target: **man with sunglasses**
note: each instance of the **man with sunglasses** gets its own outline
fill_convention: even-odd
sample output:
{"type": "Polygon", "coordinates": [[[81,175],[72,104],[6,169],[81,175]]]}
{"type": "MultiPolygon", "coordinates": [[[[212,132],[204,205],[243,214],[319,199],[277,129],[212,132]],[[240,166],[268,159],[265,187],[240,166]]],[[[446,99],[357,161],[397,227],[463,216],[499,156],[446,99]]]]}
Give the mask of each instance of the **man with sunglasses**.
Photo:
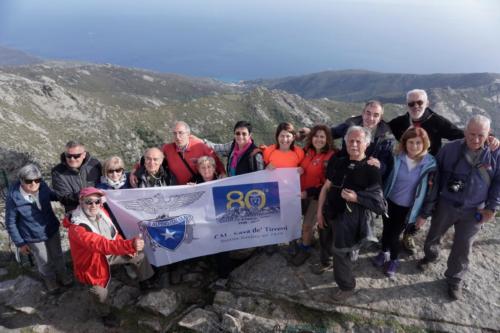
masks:
{"type": "Polygon", "coordinates": [[[58,283],[64,286],[69,286],[72,282],[71,276],[67,275],[64,260],[59,232],[59,222],[52,209],[51,201],[58,201],[54,193],[42,179],[41,170],[35,164],[27,164],[18,171],[18,180],[10,189],[6,201],[6,210],[5,221],[7,230],[13,242],[22,254],[33,254],[39,272],[49,293],[53,293],[59,290],[58,283]]]}
{"type": "Polygon", "coordinates": [[[421,127],[427,131],[431,145],[429,151],[435,157],[441,147],[443,139],[452,140],[464,138],[463,130],[460,129],[450,121],[442,116],[436,113],[429,108],[429,102],[427,94],[424,90],[419,89],[415,89],[408,92],[406,97],[408,109],[407,113],[393,119],[388,123],[396,139],[399,140],[405,131],[410,127],[421,127]]]}
{"type": "Polygon", "coordinates": [[[70,212],[78,206],[79,200],[78,196],[81,189],[90,186],[94,186],[99,183],[102,173],[101,163],[95,158],[85,151],[85,146],[81,143],[77,141],[70,141],[66,144],[65,151],[61,156],[61,162],[52,169],[52,186],[59,200],[64,207],[66,212],[70,212]]]}
{"type": "Polygon", "coordinates": [[[79,282],[90,286],[90,292],[93,296],[96,311],[102,316],[104,323],[112,325],[116,324],[116,319],[111,313],[108,303],[108,288],[110,280],[110,265],[132,264],[143,289],[148,289],[154,286],[147,283],[155,273],[143,253],[144,241],[140,236],[127,240],[121,236],[112,221],[109,214],[103,206],[105,195],[103,191],[93,187],[84,187],[79,194],[79,205],[71,214],[64,219],[63,224],[68,229],[68,233],[75,276],[79,282]]]}

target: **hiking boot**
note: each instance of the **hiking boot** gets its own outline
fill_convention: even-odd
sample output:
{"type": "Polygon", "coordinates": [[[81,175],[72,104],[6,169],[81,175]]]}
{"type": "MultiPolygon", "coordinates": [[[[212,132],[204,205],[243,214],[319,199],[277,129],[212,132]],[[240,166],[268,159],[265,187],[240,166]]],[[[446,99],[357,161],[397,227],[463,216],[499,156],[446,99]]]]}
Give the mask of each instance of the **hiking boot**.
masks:
{"type": "Polygon", "coordinates": [[[332,269],[333,267],[333,262],[330,260],[331,261],[321,262],[310,265],[310,269],[312,273],[316,275],[320,275],[327,271],[332,269]]]}
{"type": "Polygon", "coordinates": [[[311,255],[310,251],[300,248],[298,254],[292,258],[290,262],[295,266],[297,267],[303,265],[305,262],[311,255]]]}
{"type": "Polygon", "coordinates": [[[332,299],[336,302],[342,302],[354,295],[354,289],[350,290],[341,290],[339,287],[334,293],[332,297],[332,299]]]}
{"type": "Polygon", "coordinates": [[[101,318],[102,321],[105,327],[115,328],[120,326],[120,321],[118,317],[112,313],[109,314],[102,317],[101,318]]]}
{"type": "Polygon", "coordinates": [[[451,284],[448,284],[448,295],[453,301],[457,300],[461,300],[463,297],[462,289],[460,286],[451,284]]]}
{"type": "Polygon", "coordinates": [[[382,252],[379,252],[377,256],[372,259],[372,262],[375,267],[379,267],[379,268],[384,266],[386,262],[388,262],[390,259],[390,253],[381,251],[382,252]]]}
{"type": "Polygon", "coordinates": [[[72,285],[74,281],[73,282],[73,278],[70,274],[66,273],[61,273],[63,274],[57,275],[57,282],[64,287],[68,287],[72,285]]]}
{"type": "Polygon", "coordinates": [[[416,253],[416,247],[413,235],[409,234],[405,234],[403,237],[403,247],[408,253],[412,255],[416,253]]]}
{"type": "Polygon", "coordinates": [[[394,279],[396,274],[397,269],[399,266],[399,261],[397,260],[389,260],[386,265],[385,272],[385,273],[390,279],[394,279]]]}
{"type": "Polygon", "coordinates": [[[433,261],[430,260],[426,257],[423,258],[417,262],[417,267],[423,272],[427,271],[430,267],[432,265],[433,261]]]}
{"type": "Polygon", "coordinates": [[[53,279],[44,278],[43,281],[46,289],[49,294],[56,294],[59,290],[59,286],[56,281],[57,280],[53,279]]]}

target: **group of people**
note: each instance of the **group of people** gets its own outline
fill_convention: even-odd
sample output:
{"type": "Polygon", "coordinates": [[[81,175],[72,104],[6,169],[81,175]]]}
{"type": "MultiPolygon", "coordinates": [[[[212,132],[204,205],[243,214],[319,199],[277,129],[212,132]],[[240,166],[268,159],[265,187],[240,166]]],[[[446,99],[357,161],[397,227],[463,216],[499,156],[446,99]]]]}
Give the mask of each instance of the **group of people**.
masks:
{"type": "Polygon", "coordinates": [[[147,289],[156,274],[143,254],[144,242],[140,235],[126,241],[114,223],[112,213],[105,208],[105,190],[196,184],[224,177],[231,177],[259,170],[296,167],[300,174],[303,221],[301,238],[290,260],[293,265],[300,266],[310,257],[316,224],[318,228],[320,251],[319,273],[332,267],[338,288],[332,297],[338,302],[353,295],[356,285],[352,267],[360,248],[368,242],[377,241],[372,229],[374,214],[384,217],[380,252],[373,258],[373,265],[381,268],[391,279],[396,276],[401,248],[400,236],[404,233],[403,244],[409,251],[415,251],[413,236],[431,217],[431,226],[424,245],[424,256],[417,265],[424,270],[438,259],[440,238],[451,226],[455,226],[455,235],[445,274],[448,284],[448,294],[453,299],[461,299],[461,284],[469,263],[468,259],[474,238],[484,223],[492,219],[500,203],[500,159],[497,139],[490,135],[491,120],[481,115],[473,115],[463,131],[446,119],[430,109],[427,93],[421,89],[407,92],[408,112],[387,122],[383,120],[383,104],[374,100],[367,102],[360,116],[350,118],[338,126],[317,125],[297,132],[291,123],[284,122],[277,126],[274,143],[268,146],[257,146],[252,137],[252,125],[246,121],[238,121],[233,128],[233,140],[225,144],[208,142],[191,134],[189,125],[181,121],[175,123],[172,133],[174,142],[147,149],[130,173],[126,172],[124,162],[118,155],[107,159],[103,165],[87,151],[81,142],[68,141],[59,164],[52,169],[52,189],[44,182],[39,167],[30,163],[19,170],[17,182],[11,187],[6,204],[6,224],[11,238],[22,253],[32,253],[48,291],[54,291],[73,282],[66,272],[60,242],[59,223],[51,208],[50,201],[59,201],[67,212],[63,222],[68,232],[75,276],[82,283],[87,284],[100,303],[106,303],[111,264],[128,264],[135,269],[142,286],[147,289]],[[336,150],[333,139],[342,138],[342,149],[336,150]],[[227,157],[227,166],[223,165],[219,156],[227,157]],[[306,137],[300,144],[297,139],[299,134],[306,137]],[[452,141],[443,146],[443,138],[452,141]]]}

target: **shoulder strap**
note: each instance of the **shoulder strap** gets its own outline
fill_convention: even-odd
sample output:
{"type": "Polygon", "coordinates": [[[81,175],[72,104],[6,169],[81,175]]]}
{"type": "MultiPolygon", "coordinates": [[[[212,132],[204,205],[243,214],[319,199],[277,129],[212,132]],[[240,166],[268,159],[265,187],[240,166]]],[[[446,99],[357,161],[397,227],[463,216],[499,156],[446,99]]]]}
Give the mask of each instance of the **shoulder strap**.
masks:
{"type": "Polygon", "coordinates": [[[182,155],[181,151],[180,153],[179,151],[178,154],[180,158],[183,162],[188,170],[189,170],[192,175],[193,176],[197,175],[196,174],[189,165],[182,155]]]}

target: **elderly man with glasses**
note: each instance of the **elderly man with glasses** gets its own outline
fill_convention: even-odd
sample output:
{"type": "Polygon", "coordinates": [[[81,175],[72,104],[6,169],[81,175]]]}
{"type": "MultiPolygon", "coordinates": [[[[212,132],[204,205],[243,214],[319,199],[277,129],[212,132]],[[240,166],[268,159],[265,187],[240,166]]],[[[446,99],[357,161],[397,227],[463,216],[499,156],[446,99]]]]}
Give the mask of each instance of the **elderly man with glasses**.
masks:
{"type": "Polygon", "coordinates": [[[27,164],[18,171],[18,181],[10,188],[6,202],[6,212],[5,221],[8,232],[12,240],[22,254],[33,254],[39,272],[49,293],[53,293],[59,290],[58,282],[64,286],[69,286],[72,282],[71,276],[67,275],[64,260],[59,232],[59,222],[54,213],[51,206],[51,201],[57,201],[57,197],[42,179],[41,170],[35,164],[27,164]]]}
{"type": "Polygon", "coordinates": [[[113,223],[109,214],[103,206],[105,195],[102,190],[92,187],[86,187],[79,192],[79,205],[71,214],[64,219],[63,224],[67,228],[73,262],[75,276],[79,282],[90,286],[90,292],[94,296],[95,308],[105,324],[117,322],[111,313],[108,303],[108,288],[111,276],[110,265],[132,264],[143,289],[148,289],[154,285],[148,283],[154,272],[142,251],[144,247],[144,240],[140,236],[127,240],[122,237],[113,223]]]}
{"type": "Polygon", "coordinates": [[[61,162],[52,169],[52,186],[59,200],[64,207],[67,213],[75,209],[79,204],[78,196],[81,189],[90,186],[94,186],[99,183],[102,172],[102,168],[100,162],[85,151],[85,147],[82,143],[75,141],[69,141],[66,145],[65,151],[61,156],[61,162]]]}

